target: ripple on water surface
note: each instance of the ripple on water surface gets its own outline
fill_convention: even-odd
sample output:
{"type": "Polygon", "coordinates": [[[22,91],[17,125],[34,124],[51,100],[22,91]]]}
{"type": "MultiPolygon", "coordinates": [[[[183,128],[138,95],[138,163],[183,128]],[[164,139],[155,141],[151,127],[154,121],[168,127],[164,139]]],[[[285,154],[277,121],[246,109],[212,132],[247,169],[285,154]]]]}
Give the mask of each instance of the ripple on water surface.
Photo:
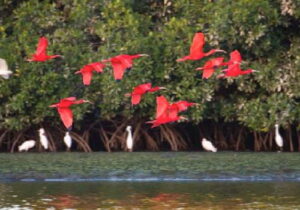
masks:
{"type": "Polygon", "coordinates": [[[36,182],[32,183],[24,182],[9,182],[0,184],[0,207],[10,209],[29,209],[44,208],[61,209],[65,208],[82,209],[91,209],[102,208],[115,209],[148,208],[153,209],[172,208],[195,209],[206,209],[210,208],[217,209],[295,209],[300,208],[300,182],[75,182],[62,182],[58,183],[46,182],[36,182]]]}
{"type": "Polygon", "coordinates": [[[10,154],[0,154],[0,194],[0,208],[5,209],[35,209],[39,208],[60,209],[67,208],[72,209],[94,209],[98,208],[115,209],[147,208],[152,209],[180,208],[189,209],[300,209],[300,156],[296,153],[239,153],[223,152],[219,153],[187,152],[169,153],[92,153],[88,154],[80,153],[10,154]]]}

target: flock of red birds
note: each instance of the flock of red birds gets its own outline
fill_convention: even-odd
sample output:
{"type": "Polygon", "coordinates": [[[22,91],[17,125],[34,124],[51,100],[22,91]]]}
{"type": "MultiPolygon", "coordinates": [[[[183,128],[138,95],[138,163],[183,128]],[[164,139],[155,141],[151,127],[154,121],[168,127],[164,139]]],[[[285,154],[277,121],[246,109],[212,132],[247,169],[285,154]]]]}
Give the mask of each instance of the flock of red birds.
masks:
{"type": "MultiPolygon", "coordinates": [[[[78,71],[74,73],[82,75],[83,84],[87,86],[91,84],[93,72],[102,73],[104,68],[106,67],[106,63],[110,63],[112,67],[115,80],[117,81],[122,79],[126,71],[132,68],[134,59],[144,56],[149,56],[145,54],[138,54],[132,55],[123,54],[98,62],[96,62],[85,65],[78,71]]],[[[203,71],[202,78],[208,79],[212,76],[216,69],[225,66],[227,66],[217,78],[235,77],[256,71],[252,69],[242,70],[240,67],[242,60],[240,53],[236,50],[230,53],[230,60],[224,63],[224,57],[213,58],[207,61],[204,65],[205,66],[195,69],[203,71]]],[[[155,120],[149,121],[146,123],[151,123],[153,128],[159,125],[186,119],[178,114],[181,112],[187,110],[189,106],[197,105],[196,103],[192,103],[185,101],[180,101],[173,103],[168,102],[164,96],[158,96],[156,99],[156,113],[155,120]]],[[[226,52],[223,50],[217,49],[213,49],[206,53],[202,51],[205,43],[205,38],[203,33],[197,32],[194,36],[190,49],[189,55],[188,55],[176,60],[179,62],[190,60],[198,60],[211,55],[217,52],[226,52]]],[[[52,107],[56,107],[63,123],[68,130],[72,129],[73,119],[73,115],[70,106],[74,104],[79,104],[89,102],[88,100],[82,100],[84,99],[77,100],[75,96],[61,99],[58,103],[49,106],[52,107]]],[[[33,62],[42,62],[62,56],[58,55],[48,55],[47,53],[48,39],[42,36],[39,40],[36,51],[28,61],[33,62]]],[[[165,88],[163,87],[152,87],[152,83],[145,83],[134,87],[133,92],[125,95],[130,96],[132,105],[136,105],[140,103],[142,95],[146,94],[148,92],[154,92],[165,88]]]]}

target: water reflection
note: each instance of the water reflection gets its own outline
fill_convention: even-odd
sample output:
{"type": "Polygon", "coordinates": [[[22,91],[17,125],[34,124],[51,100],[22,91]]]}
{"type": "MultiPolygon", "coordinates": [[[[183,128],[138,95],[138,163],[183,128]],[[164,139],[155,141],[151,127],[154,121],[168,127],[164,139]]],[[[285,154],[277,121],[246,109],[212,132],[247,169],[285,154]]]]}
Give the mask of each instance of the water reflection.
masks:
{"type": "Polygon", "coordinates": [[[177,208],[188,209],[294,209],[300,208],[300,182],[72,182],[51,183],[47,182],[11,182],[0,184],[0,207],[8,209],[38,209],[95,209],[99,208],[112,209],[129,209],[133,208],[164,209],[168,208],[173,209],[177,208]]]}

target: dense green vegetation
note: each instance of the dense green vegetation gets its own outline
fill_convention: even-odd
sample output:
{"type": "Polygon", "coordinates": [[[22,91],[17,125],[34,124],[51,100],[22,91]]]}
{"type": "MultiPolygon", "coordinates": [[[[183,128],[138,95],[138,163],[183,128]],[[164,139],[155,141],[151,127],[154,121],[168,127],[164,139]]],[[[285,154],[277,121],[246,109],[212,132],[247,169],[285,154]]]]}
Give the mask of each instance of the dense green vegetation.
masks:
{"type": "MultiPolygon", "coordinates": [[[[74,107],[75,122],[73,134],[80,147],[87,151],[94,149],[118,150],[124,147],[124,126],[130,123],[134,125],[137,148],[155,150],[168,148],[175,150],[188,148],[199,149],[199,137],[206,136],[212,139],[220,149],[236,149],[273,150],[274,123],[279,122],[284,136],[286,149],[293,151],[295,146],[300,148],[299,122],[300,113],[300,2],[295,0],[234,1],[224,0],[179,0],[175,1],[149,0],[145,1],[129,0],[83,0],[79,1],[63,0],[48,0],[44,1],[32,0],[0,0],[0,57],[6,59],[14,74],[9,80],[0,80],[0,144],[3,150],[14,150],[19,141],[35,136],[36,130],[41,126],[45,127],[52,142],[51,150],[60,149],[63,126],[56,111],[47,107],[64,97],[75,96],[93,101],[94,105],[86,104],[74,107]],[[243,67],[256,69],[260,72],[233,79],[218,79],[214,77],[203,81],[201,74],[193,69],[202,66],[207,59],[177,63],[176,59],[187,54],[192,37],[197,30],[205,33],[207,43],[204,49],[219,48],[230,52],[236,49],[241,52],[244,60],[243,67]],[[106,68],[104,73],[95,75],[89,88],[81,86],[81,77],[73,73],[88,63],[98,61],[120,54],[134,54],[147,53],[150,57],[137,59],[132,70],[118,84],[113,80],[110,66],[106,68]],[[153,118],[155,110],[155,97],[159,94],[164,94],[170,101],[185,100],[200,103],[201,106],[191,108],[185,115],[189,118],[189,122],[152,129],[144,122],[153,118]],[[146,95],[139,106],[131,107],[129,98],[124,97],[125,93],[130,92],[135,85],[150,81],[155,85],[166,86],[168,90],[158,93],[146,95]],[[63,58],[40,63],[27,62],[26,58],[33,54],[38,40],[41,35],[49,38],[49,54],[62,54],[63,58]]],[[[230,54],[225,54],[227,60],[230,54]]]]}

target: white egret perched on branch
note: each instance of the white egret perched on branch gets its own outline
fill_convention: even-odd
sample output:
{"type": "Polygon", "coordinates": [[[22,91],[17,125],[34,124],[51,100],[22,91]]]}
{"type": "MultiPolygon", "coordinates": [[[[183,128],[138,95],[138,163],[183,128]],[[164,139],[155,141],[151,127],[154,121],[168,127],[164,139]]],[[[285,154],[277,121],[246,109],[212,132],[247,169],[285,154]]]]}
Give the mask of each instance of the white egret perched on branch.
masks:
{"type": "Polygon", "coordinates": [[[24,142],[18,147],[19,152],[23,151],[27,151],[26,152],[30,149],[34,147],[36,143],[35,140],[28,140],[24,142]]]}
{"type": "Polygon", "coordinates": [[[5,60],[1,58],[0,59],[0,77],[1,75],[4,79],[8,79],[9,77],[12,73],[12,71],[8,70],[8,66],[6,60],[5,60]]]}
{"type": "Polygon", "coordinates": [[[208,151],[217,152],[217,148],[209,141],[205,138],[203,138],[201,144],[202,142],[202,147],[206,150],[208,151]]]}
{"type": "Polygon", "coordinates": [[[39,131],[40,142],[44,149],[47,150],[48,148],[49,143],[44,129],[42,128],[40,128],[39,131]]]}
{"type": "Polygon", "coordinates": [[[72,145],[72,139],[68,131],[67,131],[64,137],[64,142],[67,147],[68,152],[69,151],[72,145]]]}
{"type": "Polygon", "coordinates": [[[126,144],[128,151],[132,152],[133,147],[133,143],[132,130],[131,132],[132,126],[127,126],[126,129],[127,133],[128,131],[126,142],[126,144]]]}
{"type": "Polygon", "coordinates": [[[278,147],[280,147],[281,150],[283,146],[283,139],[279,132],[279,126],[276,122],[275,127],[275,141],[278,147]]]}

